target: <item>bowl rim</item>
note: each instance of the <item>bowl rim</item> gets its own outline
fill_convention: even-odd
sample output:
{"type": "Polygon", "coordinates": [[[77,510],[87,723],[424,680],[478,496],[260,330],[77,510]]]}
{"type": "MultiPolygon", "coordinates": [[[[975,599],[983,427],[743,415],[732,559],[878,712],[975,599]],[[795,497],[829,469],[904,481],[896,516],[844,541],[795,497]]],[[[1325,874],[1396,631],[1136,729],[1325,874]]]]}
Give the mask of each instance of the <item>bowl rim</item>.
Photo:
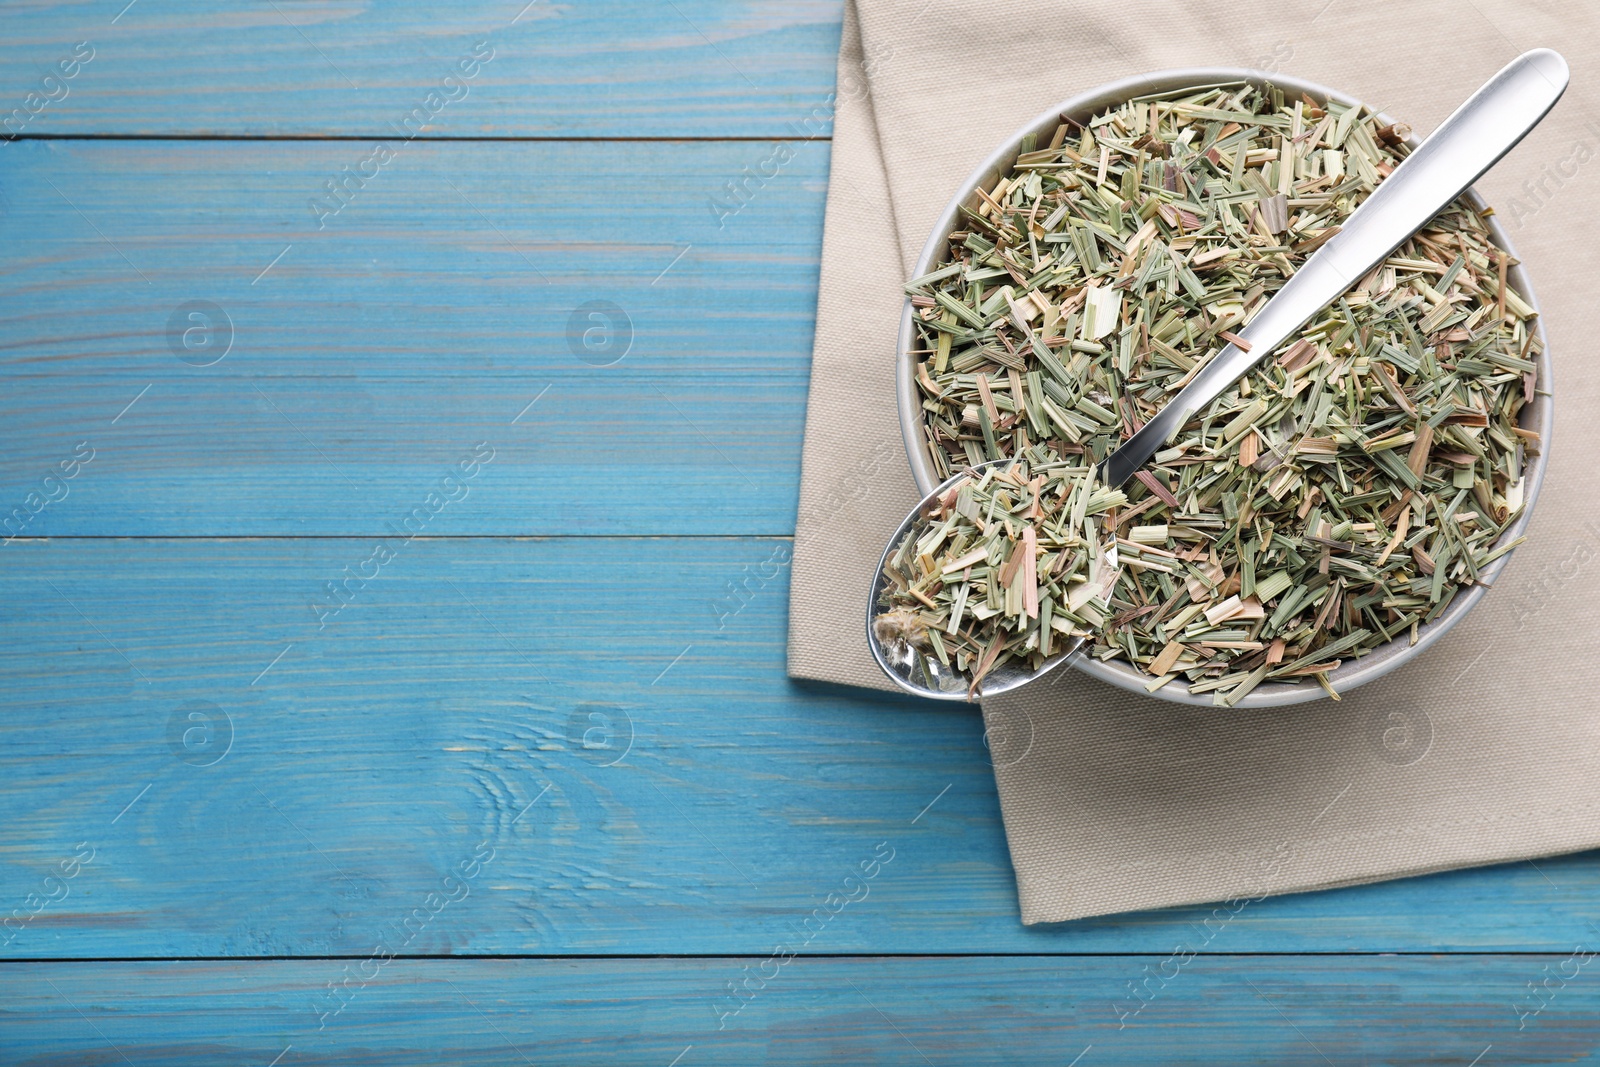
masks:
{"type": "MultiPolygon", "coordinates": [[[[1026,135],[1052,134],[1064,117],[1083,122],[1102,110],[1132,98],[1230,84],[1268,85],[1351,106],[1365,103],[1354,96],[1302,78],[1249,68],[1195,67],[1160,70],[1113,80],[1071,97],[1035,116],[986,157],[960,186],[936,220],[910,276],[919,277],[938,266],[961,206],[976,207],[978,187],[988,188],[1011,168],[1026,135]]],[[[1492,211],[1484,218],[1493,243],[1518,262],[1508,272],[1508,282],[1534,310],[1533,326],[1542,343],[1534,396],[1523,408],[1519,423],[1540,433],[1540,450],[1524,467],[1524,506],[1521,515],[1504,531],[1496,544],[1522,536],[1528,527],[1548,465],[1554,409],[1550,348],[1536,296],[1509,236],[1492,211]]],[[[1479,583],[1457,593],[1440,617],[1420,627],[1414,645],[1399,637],[1330,672],[1330,681],[1342,695],[1415,659],[1452,629],[1479,602],[1514,554],[1511,550],[1484,569],[1479,583]]],[[[908,294],[903,300],[896,359],[896,396],[903,441],[920,497],[927,495],[940,481],[924,445],[920,393],[915,378],[913,308],[908,294]]],[[[1120,660],[1099,660],[1078,653],[1069,660],[1075,668],[1102,681],[1153,699],[1196,706],[1215,706],[1211,693],[1191,694],[1186,685],[1169,684],[1151,693],[1144,688],[1151,678],[1120,660]]],[[[1308,679],[1299,683],[1265,682],[1234,704],[1236,708],[1274,707],[1328,698],[1321,686],[1308,679]]],[[[1482,213],[1489,206],[1471,186],[1461,196],[1482,213]]],[[[1380,122],[1395,122],[1387,113],[1373,109],[1380,122]]],[[[1420,141],[1410,135],[1405,140],[1413,149],[1420,141]]]]}

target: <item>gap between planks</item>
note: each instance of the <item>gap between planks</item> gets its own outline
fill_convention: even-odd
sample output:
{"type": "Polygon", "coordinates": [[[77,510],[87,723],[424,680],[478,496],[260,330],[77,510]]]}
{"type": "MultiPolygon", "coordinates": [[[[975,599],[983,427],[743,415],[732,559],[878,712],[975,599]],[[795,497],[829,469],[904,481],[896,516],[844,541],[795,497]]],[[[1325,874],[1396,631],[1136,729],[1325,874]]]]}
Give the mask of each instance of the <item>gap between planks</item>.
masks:
{"type": "MultiPolygon", "coordinates": [[[[1563,949],[1507,950],[1418,949],[1414,950],[1198,951],[1195,956],[1219,959],[1366,958],[1394,957],[1413,958],[1443,957],[1462,958],[1544,958],[1563,955],[1563,949]]],[[[369,954],[339,955],[235,955],[14,957],[0,958],[0,967],[37,964],[208,963],[329,962],[366,960],[369,954]]],[[[986,951],[831,953],[798,952],[795,958],[849,960],[903,959],[1162,959],[1171,953],[1103,950],[1050,952],[986,951]]],[[[391,959],[421,962],[534,961],[747,960],[761,957],[759,952],[745,953],[585,953],[557,954],[489,953],[420,955],[396,954],[391,959]]]]}
{"type": "MultiPolygon", "coordinates": [[[[204,141],[227,142],[370,142],[385,135],[377,131],[367,134],[190,134],[48,133],[22,134],[6,137],[5,141],[122,141],[183,142],[204,141]]],[[[472,136],[416,135],[410,142],[457,143],[767,143],[797,139],[792,134],[778,135],[666,136],[633,135],[629,136],[481,135],[472,136]]],[[[831,134],[805,137],[806,142],[832,142],[831,134]]]]}
{"type": "MultiPolygon", "coordinates": [[[[416,535],[407,540],[416,542],[487,541],[561,542],[566,541],[741,541],[767,540],[794,541],[793,531],[781,533],[696,534],[496,534],[416,535]]],[[[0,545],[80,541],[188,542],[364,541],[392,535],[375,531],[370,533],[340,534],[224,535],[110,535],[74,534],[0,539],[0,545]]]]}

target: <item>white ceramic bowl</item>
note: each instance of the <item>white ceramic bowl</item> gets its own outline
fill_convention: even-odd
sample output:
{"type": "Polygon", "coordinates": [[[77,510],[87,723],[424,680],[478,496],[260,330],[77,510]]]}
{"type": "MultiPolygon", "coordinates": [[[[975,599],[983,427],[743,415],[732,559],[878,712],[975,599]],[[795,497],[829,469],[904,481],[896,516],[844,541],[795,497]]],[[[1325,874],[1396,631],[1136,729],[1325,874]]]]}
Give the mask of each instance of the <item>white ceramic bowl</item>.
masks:
{"type": "MultiPolygon", "coordinates": [[[[955,230],[959,207],[978,207],[977,187],[989,188],[1012,167],[1024,137],[1031,133],[1046,144],[1064,116],[1083,122],[1130,98],[1235,83],[1269,84],[1316,99],[1356,105],[1355,97],[1291,76],[1237,68],[1189,68],[1152,73],[1109,83],[1063,102],[1020,129],[991,154],[963,184],[938,219],[911,276],[916,278],[943,264],[948,252],[947,235],[955,230]]],[[[1424,652],[1464,617],[1487,591],[1483,584],[1460,591],[1436,621],[1420,627],[1417,643],[1412,646],[1408,634],[1357,659],[1348,659],[1328,676],[1341,694],[1392,671],[1424,652]]],[[[902,312],[896,368],[899,415],[908,457],[920,494],[927,495],[940,481],[927,450],[915,372],[913,310],[908,298],[902,312]]],[[[1545,346],[1537,362],[1538,392],[1521,413],[1520,424],[1540,433],[1541,449],[1525,468],[1524,511],[1502,535],[1502,540],[1515,539],[1525,532],[1546,471],[1553,415],[1549,346],[1540,321],[1534,323],[1545,346]]],[[[1238,702],[1239,708],[1286,705],[1326,697],[1314,679],[1295,683],[1265,682],[1238,702]]],[[[1103,661],[1081,656],[1072,659],[1079,670],[1119,687],[1141,693],[1150,676],[1119,660],[1103,661]]],[[[1193,695],[1177,680],[1151,694],[1156,698],[1184,704],[1212,705],[1212,694],[1193,695]]],[[[1537,310],[1537,301],[1520,265],[1507,275],[1515,290],[1537,310]]],[[[1515,256],[1509,237],[1493,216],[1486,221],[1493,240],[1501,248],[1515,256]]],[[[1509,554],[1493,562],[1481,576],[1491,583],[1509,559],[1509,554]]],[[[1464,197],[1481,209],[1484,202],[1470,188],[1464,197]]],[[[1379,113],[1383,122],[1395,120],[1379,113]]]]}

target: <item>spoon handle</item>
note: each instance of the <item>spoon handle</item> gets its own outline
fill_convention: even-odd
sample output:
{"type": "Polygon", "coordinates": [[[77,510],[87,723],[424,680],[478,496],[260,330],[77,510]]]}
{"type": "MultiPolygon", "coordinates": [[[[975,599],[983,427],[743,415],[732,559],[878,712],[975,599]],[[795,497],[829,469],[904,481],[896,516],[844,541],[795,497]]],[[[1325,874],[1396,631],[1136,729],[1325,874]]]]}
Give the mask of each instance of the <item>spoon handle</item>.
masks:
{"type": "Polygon", "coordinates": [[[1331,238],[1304,263],[1239,334],[1247,348],[1229,344],[1145,425],[1105,460],[1104,481],[1113,487],[1126,481],[1189,420],[1422,227],[1516,145],[1553,107],[1568,84],[1568,65],[1558,53],[1548,49],[1534,49],[1513,60],[1469,98],[1383,180],[1331,238]]]}

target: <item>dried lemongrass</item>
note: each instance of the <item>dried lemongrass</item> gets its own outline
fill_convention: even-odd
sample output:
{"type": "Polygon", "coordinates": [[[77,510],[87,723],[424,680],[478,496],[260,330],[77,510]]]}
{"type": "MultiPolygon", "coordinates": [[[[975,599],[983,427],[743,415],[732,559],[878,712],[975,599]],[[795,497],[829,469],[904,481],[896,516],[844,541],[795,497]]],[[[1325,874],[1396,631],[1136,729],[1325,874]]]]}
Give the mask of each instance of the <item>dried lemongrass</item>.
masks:
{"type": "Polygon", "coordinates": [[[874,619],[874,634],[903,661],[910,655],[930,656],[968,680],[973,691],[990,672],[1016,659],[1035,669],[1066,642],[1098,631],[1109,619],[1108,593],[1118,578],[1114,537],[1104,528],[1103,516],[1127,504],[1127,494],[1098,482],[1093,467],[1059,462],[1033,462],[1020,457],[1012,463],[968,474],[936,498],[886,560],[883,612],[874,619]]]}
{"type": "MultiPolygon", "coordinates": [[[[1181,680],[1230,704],[1269,679],[1327,678],[1327,672],[1387,641],[1414,638],[1511,545],[1499,536],[1522,511],[1523,468],[1540,443],[1517,421],[1531,395],[1540,345],[1532,309],[1505,281],[1510,260],[1491,241],[1482,217],[1459,201],[1186,425],[1087,530],[1061,526],[1050,538],[1073,538],[1079,558],[1057,571],[1068,543],[1046,537],[1049,522],[1023,522],[1008,505],[980,526],[960,513],[929,556],[901,560],[892,604],[920,614],[935,637],[927,651],[971,678],[1012,658],[1039,661],[1054,634],[1089,633],[1093,656],[1123,659],[1152,674],[1149,689],[1181,680]],[[1033,528],[1041,616],[1012,612],[997,571],[1033,528]],[[1061,598],[1089,578],[1090,554],[1114,546],[1120,566],[1087,615],[1061,598]],[[951,540],[983,544],[985,561],[957,582],[919,568],[940,563],[951,540]]],[[[941,477],[1004,456],[1024,459],[1031,478],[1079,479],[1148,419],[1240,329],[1407,152],[1396,129],[1380,126],[1368,111],[1286,97],[1278,90],[1227,86],[1172,99],[1136,99],[1085,125],[1068,122],[1042,151],[1026,143],[1011,172],[962,214],[949,263],[908,285],[920,339],[918,371],[926,439],[941,477]]],[[[1019,505],[1018,487],[993,479],[968,491],[1005,494],[1019,505]]]]}

